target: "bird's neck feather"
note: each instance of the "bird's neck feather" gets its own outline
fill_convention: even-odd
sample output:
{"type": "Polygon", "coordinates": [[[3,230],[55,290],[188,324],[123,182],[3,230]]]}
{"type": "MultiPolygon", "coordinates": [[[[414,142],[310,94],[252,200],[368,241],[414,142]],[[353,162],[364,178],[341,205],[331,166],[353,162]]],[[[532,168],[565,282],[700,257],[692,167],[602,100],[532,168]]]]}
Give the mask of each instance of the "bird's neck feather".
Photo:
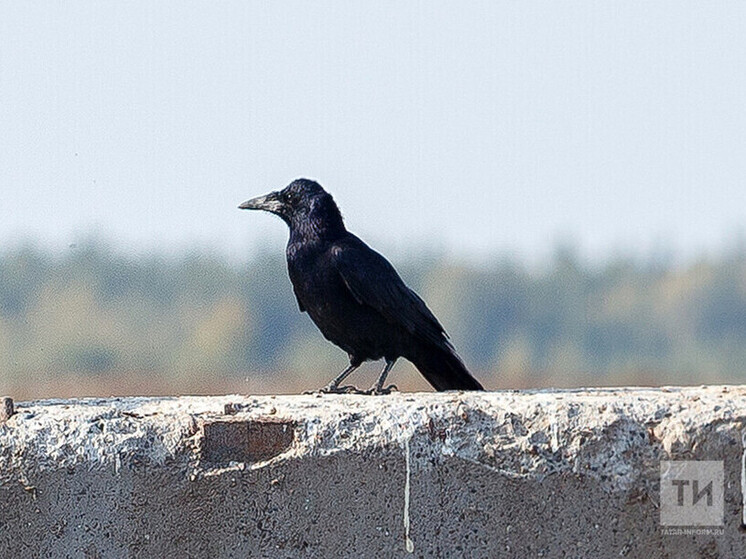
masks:
{"type": "Polygon", "coordinates": [[[315,205],[308,215],[296,220],[291,220],[290,225],[290,241],[303,241],[307,242],[318,241],[334,241],[347,233],[341,214],[335,203],[329,198],[329,199],[315,205]]]}
{"type": "Polygon", "coordinates": [[[320,242],[330,242],[335,240],[346,234],[346,230],[343,225],[340,226],[323,222],[311,221],[310,220],[299,223],[294,223],[290,225],[290,242],[297,242],[311,243],[320,242]]]}

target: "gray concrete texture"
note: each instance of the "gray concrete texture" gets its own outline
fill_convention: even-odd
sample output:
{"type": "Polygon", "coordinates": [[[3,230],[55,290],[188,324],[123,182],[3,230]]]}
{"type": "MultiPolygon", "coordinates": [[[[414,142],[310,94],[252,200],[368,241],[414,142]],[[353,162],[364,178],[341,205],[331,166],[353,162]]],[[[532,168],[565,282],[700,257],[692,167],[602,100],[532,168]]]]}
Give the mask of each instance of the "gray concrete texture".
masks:
{"type": "Polygon", "coordinates": [[[702,387],[657,389],[600,389],[515,392],[314,396],[246,396],[100,399],[16,402],[15,413],[0,424],[0,558],[238,557],[422,557],[713,558],[746,557],[742,499],[746,387],[702,387]],[[661,461],[723,461],[724,470],[722,526],[692,528],[661,526],[661,461]]]}

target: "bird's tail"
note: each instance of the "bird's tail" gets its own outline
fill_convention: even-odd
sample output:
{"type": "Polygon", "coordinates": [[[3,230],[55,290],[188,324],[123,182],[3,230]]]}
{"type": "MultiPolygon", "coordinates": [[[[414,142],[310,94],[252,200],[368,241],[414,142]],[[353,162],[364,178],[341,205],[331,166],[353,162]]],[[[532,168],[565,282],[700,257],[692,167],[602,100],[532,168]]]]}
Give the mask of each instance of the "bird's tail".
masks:
{"type": "Polygon", "coordinates": [[[451,347],[442,347],[431,346],[420,348],[409,360],[413,362],[422,375],[437,391],[458,390],[484,390],[483,386],[471,375],[460,358],[451,347]]]}

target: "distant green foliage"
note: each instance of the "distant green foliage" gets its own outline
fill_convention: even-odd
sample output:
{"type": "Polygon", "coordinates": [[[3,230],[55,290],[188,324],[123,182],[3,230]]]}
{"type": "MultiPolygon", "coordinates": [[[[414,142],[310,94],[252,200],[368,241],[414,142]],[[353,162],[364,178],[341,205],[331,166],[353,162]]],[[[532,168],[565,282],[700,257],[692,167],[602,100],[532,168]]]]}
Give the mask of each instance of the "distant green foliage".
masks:
{"type": "MultiPolygon", "coordinates": [[[[243,267],[205,253],[132,257],[93,242],[57,256],[29,245],[8,249],[0,254],[0,383],[53,374],[94,375],[136,372],[183,378],[204,372],[237,377],[246,374],[297,373],[308,367],[333,369],[344,362],[344,355],[323,339],[306,315],[299,314],[281,254],[262,254],[243,267]]],[[[702,261],[683,268],[618,261],[598,267],[583,266],[571,250],[559,250],[552,263],[539,273],[511,261],[496,261],[488,266],[467,266],[432,257],[398,263],[403,276],[419,292],[442,321],[468,365],[491,385],[529,385],[550,383],[559,378],[596,378],[596,385],[611,377],[679,382],[737,381],[746,373],[746,259],[740,252],[715,261],[702,261]]]]}

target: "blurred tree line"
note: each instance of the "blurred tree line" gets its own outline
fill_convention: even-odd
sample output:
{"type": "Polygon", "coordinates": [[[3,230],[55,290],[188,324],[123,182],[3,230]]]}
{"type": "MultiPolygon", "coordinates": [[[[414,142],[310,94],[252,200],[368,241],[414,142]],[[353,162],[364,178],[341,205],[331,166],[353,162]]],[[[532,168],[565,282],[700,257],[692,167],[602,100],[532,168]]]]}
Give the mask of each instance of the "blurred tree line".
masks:
{"type": "MultiPolygon", "coordinates": [[[[89,242],[58,255],[28,244],[0,251],[0,393],[15,391],[33,396],[58,395],[57,383],[69,378],[83,383],[87,391],[106,393],[108,384],[125,383],[118,391],[153,392],[149,384],[161,382],[162,390],[207,392],[233,388],[245,391],[289,391],[320,386],[346,364],[346,355],[323,339],[307,316],[298,312],[281,253],[261,254],[242,266],[209,253],[126,255],[101,242],[89,242]],[[129,377],[139,380],[127,386],[129,377]]],[[[466,363],[490,388],[505,387],[742,382],[746,373],[746,253],[738,249],[715,260],[704,259],[684,266],[619,259],[598,266],[584,265],[572,249],[559,248],[550,264],[537,272],[516,261],[498,260],[482,265],[457,263],[432,254],[394,262],[407,282],[422,295],[445,326],[466,363]]],[[[404,387],[425,388],[414,372],[401,373],[404,387]]]]}

